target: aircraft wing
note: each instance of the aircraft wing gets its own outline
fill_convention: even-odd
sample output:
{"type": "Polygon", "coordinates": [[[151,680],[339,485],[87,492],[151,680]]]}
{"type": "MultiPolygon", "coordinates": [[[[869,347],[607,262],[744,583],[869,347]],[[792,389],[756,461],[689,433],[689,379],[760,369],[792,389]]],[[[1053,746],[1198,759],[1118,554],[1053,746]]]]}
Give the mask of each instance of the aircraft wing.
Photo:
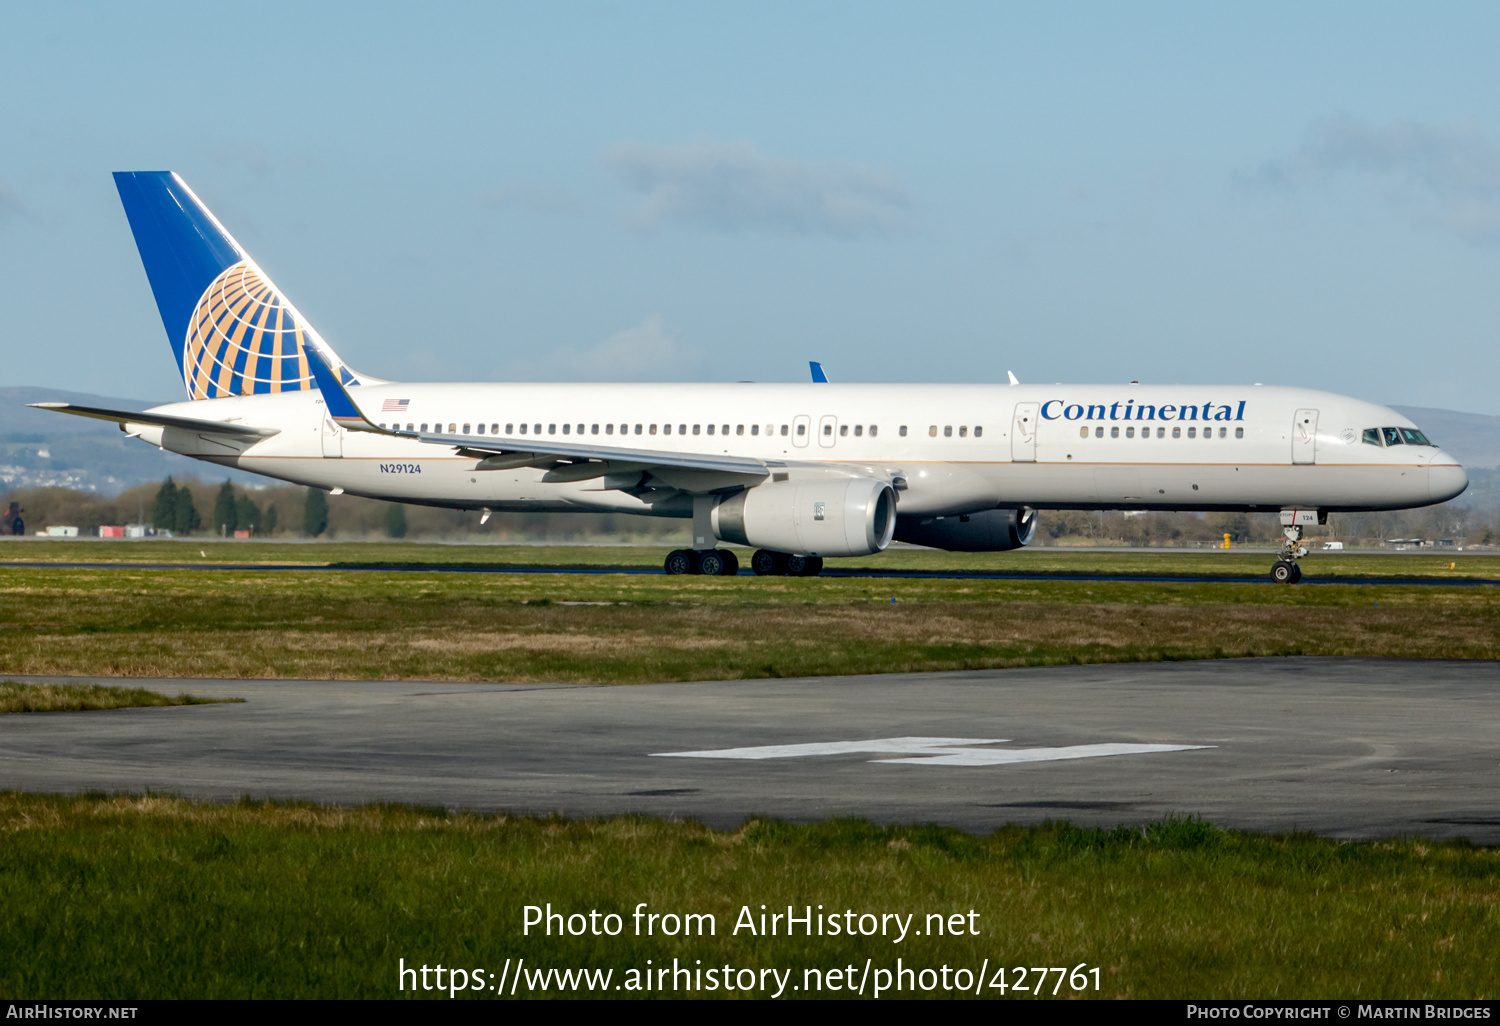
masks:
{"type": "Polygon", "coordinates": [[[28,405],[37,408],[124,424],[141,424],[253,439],[265,438],[278,434],[280,429],[256,427],[235,422],[226,422],[167,415],[138,411],[123,411],[58,402],[42,402],[28,405]]]}
{"type": "Polygon", "coordinates": [[[610,466],[579,469],[578,473],[564,475],[579,480],[619,469],[670,468],[680,470],[734,474],[762,478],[770,473],[763,460],[719,454],[685,453],[616,446],[525,438],[477,438],[469,436],[415,433],[382,429],[367,418],[315,347],[306,347],[311,373],[322,393],[331,418],[348,429],[415,439],[426,443],[455,447],[460,454],[488,462],[486,469],[532,465],[550,460],[596,461],[610,466]]]}

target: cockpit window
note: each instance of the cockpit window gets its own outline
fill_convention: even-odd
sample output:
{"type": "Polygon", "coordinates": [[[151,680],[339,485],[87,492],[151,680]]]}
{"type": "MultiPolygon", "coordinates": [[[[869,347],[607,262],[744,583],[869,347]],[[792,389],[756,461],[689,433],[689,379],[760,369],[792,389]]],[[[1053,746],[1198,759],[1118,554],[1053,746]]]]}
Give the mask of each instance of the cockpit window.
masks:
{"type": "Polygon", "coordinates": [[[1400,432],[1406,444],[1419,445],[1433,445],[1419,430],[1404,428],[1399,428],[1400,432]]]}
{"type": "Polygon", "coordinates": [[[1385,427],[1380,429],[1386,446],[1393,446],[1403,444],[1399,429],[1392,427],[1385,427]]]}
{"type": "Polygon", "coordinates": [[[1363,430],[1362,440],[1364,444],[1369,444],[1377,446],[1381,445],[1379,429],[1373,428],[1363,430]]]}

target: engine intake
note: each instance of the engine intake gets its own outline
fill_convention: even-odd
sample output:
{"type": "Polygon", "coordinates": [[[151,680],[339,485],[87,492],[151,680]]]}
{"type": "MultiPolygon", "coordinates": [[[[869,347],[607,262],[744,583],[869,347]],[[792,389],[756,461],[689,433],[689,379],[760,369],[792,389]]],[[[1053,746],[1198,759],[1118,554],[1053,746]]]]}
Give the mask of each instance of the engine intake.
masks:
{"type": "Polygon", "coordinates": [[[1015,510],[994,509],[965,515],[930,518],[924,517],[899,517],[894,537],[903,542],[952,551],[1008,551],[1026,546],[1034,539],[1037,523],[1037,511],[1025,507],[1015,510]]]}
{"type": "Polygon", "coordinates": [[[868,478],[835,476],[764,483],[719,501],[711,513],[712,528],[719,539],[797,555],[836,556],[869,555],[887,548],[896,528],[896,494],[890,484],[868,478]]]}

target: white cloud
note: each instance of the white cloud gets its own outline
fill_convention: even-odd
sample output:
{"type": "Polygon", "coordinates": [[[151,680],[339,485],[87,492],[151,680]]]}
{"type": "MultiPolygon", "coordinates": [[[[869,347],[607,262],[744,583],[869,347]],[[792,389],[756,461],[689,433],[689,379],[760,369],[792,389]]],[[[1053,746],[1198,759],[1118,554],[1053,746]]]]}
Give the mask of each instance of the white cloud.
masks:
{"type": "Polygon", "coordinates": [[[904,186],[889,173],[851,164],[817,164],[780,160],[765,156],[750,142],[724,142],[707,140],[661,145],[623,142],[602,154],[603,163],[631,190],[643,196],[630,218],[633,227],[650,231],[666,223],[678,223],[722,231],[768,230],[849,238],[908,229],[906,213],[913,203],[904,186]]]}
{"type": "Polygon", "coordinates": [[[1293,156],[1269,160],[1241,181],[1259,189],[1292,191],[1343,173],[1371,177],[1386,186],[1385,199],[1391,206],[1416,223],[1448,231],[1472,243],[1500,244],[1500,149],[1471,126],[1430,124],[1409,121],[1377,126],[1344,115],[1315,124],[1308,131],[1301,146],[1293,156]]]}
{"type": "Polygon", "coordinates": [[[605,381],[664,380],[680,379],[689,376],[702,362],[700,354],[679,342],[667,329],[661,315],[651,315],[638,325],[615,333],[597,345],[582,351],[565,348],[555,353],[552,365],[564,370],[576,379],[605,381]]]}

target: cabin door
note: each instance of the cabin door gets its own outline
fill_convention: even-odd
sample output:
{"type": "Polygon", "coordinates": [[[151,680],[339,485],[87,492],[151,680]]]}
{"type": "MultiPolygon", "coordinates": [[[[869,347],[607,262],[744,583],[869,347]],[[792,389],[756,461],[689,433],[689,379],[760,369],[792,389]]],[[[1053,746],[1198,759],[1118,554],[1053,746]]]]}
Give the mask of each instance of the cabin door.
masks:
{"type": "Polygon", "coordinates": [[[1292,436],[1292,464],[1315,464],[1315,456],[1318,410],[1314,409],[1301,409],[1296,411],[1292,436]]]}
{"type": "Polygon", "coordinates": [[[1035,402],[1017,404],[1015,408],[1011,440],[1012,441],[1012,462],[1036,462],[1036,433],[1040,404],[1035,402]]]}
{"type": "Polygon", "coordinates": [[[326,414],[323,419],[321,431],[322,453],[325,458],[342,458],[342,430],[326,414]]]}

